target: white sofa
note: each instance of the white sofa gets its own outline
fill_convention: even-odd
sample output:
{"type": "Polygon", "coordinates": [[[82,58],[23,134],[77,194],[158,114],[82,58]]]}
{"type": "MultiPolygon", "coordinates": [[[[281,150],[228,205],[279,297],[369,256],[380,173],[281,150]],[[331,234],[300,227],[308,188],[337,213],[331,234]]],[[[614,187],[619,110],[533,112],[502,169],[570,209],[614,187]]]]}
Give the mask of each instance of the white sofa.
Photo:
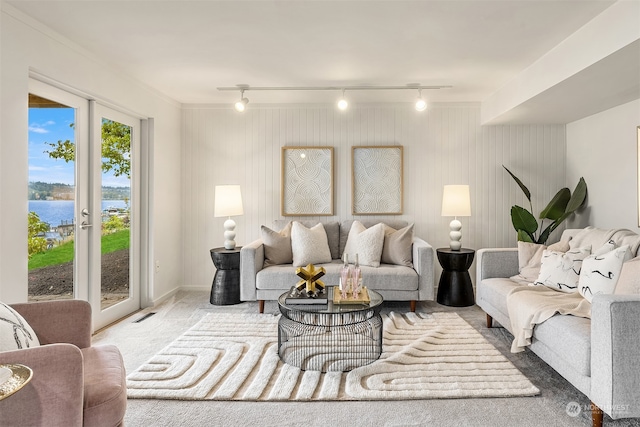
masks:
{"type": "MultiPolygon", "coordinates": [[[[640,417],[640,370],[637,365],[640,348],[640,296],[637,291],[628,294],[594,295],[591,306],[591,319],[558,314],[535,326],[529,348],[592,401],[593,426],[602,426],[602,410],[614,419],[640,417]]],[[[477,254],[477,304],[487,313],[487,326],[492,328],[494,320],[513,334],[507,303],[507,294],[517,286],[527,286],[508,279],[519,273],[518,252],[516,248],[500,249],[480,249],[477,254]]],[[[582,230],[564,230],[561,240],[568,240],[582,230]]],[[[623,264],[622,278],[628,265],[640,265],[636,259],[623,264]]],[[[637,244],[632,255],[638,257],[637,244]]]]}
{"type": "MultiPolygon", "coordinates": [[[[434,300],[434,250],[432,246],[414,235],[412,243],[412,267],[398,265],[382,264],[378,267],[361,266],[365,286],[379,292],[385,300],[402,301],[410,301],[410,311],[415,311],[416,301],[434,300]]],[[[264,266],[265,258],[264,244],[261,238],[241,247],[240,297],[242,301],[259,301],[259,312],[264,312],[264,300],[276,300],[283,293],[289,290],[297,281],[294,265],[290,264],[264,266]]],[[[330,286],[339,284],[339,272],[342,265],[341,259],[353,220],[323,223],[331,252],[332,262],[317,265],[325,268],[326,274],[322,279],[324,283],[330,286]]],[[[384,223],[397,230],[409,226],[405,220],[385,220],[384,223]]],[[[281,229],[290,221],[286,220],[276,220],[274,226],[277,231],[281,229]]],[[[364,227],[370,227],[380,222],[379,220],[361,220],[364,227]]],[[[315,225],[318,221],[299,221],[308,228],[315,225]]]]}

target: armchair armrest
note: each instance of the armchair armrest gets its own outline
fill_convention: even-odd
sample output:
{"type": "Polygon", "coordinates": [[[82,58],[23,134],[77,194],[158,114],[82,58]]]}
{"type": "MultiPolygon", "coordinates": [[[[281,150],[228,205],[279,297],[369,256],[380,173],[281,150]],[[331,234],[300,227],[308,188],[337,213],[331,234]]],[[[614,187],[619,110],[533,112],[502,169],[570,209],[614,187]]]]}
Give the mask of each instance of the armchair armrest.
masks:
{"type": "Polygon", "coordinates": [[[255,301],[257,297],[256,294],[256,274],[263,268],[264,262],[264,247],[262,239],[258,239],[248,244],[243,246],[240,251],[240,297],[241,301],[255,301]]]}
{"type": "Polygon", "coordinates": [[[81,348],[88,348],[91,344],[91,334],[92,330],[91,317],[91,308],[89,302],[78,300],[56,300],[31,303],[12,304],[11,307],[23,316],[35,332],[41,345],[56,343],[69,343],[81,348]]]}
{"type": "Polygon", "coordinates": [[[412,243],[412,258],[413,266],[419,277],[419,300],[433,300],[435,296],[434,277],[435,260],[433,247],[423,239],[414,236],[412,243]]]}
{"type": "Polygon", "coordinates": [[[518,268],[518,252],[517,248],[484,248],[478,250],[476,254],[476,285],[485,279],[492,278],[507,278],[515,275],[519,273],[518,268]]]}
{"type": "Polygon", "coordinates": [[[591,335],[591,401],[614,419],[634,417],[640,417],[640,389],[638,385],[640,381],[640,371],[637,366],[638,349],[640,348],[640,328],[638,328],[638,319],[640,319],[640,295],[595,295],[592,302],[591,335]]]}
{"type": "Polygon", "coordinates": [[[83,422],[83,402],[84,396],[83,381],[83,357],[79,348],[70,344],[52,344],[43,346],[20,350],[0,352],[0,364],[18,363],[27,366],[33,370],[33,376],[30,382],[14,395],[0,401],[0,424],[7,425],[17,425],[81,426],[83,422]]]}

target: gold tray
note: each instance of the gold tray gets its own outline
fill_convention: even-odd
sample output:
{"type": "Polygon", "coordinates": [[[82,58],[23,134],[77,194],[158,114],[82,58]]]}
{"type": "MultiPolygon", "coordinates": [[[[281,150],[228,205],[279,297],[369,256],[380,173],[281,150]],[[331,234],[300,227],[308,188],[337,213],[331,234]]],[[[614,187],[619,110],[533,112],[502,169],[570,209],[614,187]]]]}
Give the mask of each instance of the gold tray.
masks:
{"type": "Polygon", "coordinates": [[[348,293],[347,298],[343,299],[340,291],[338,287],[334,287],[333,292],[333,304],[366,304],[370,303],[370,299],[368,291],[364,286],[357,299],[353,298],[351,293],[348,293]]]}
{"type": "Polygon", "coordinates": [[[7,380],[0,384],[0,400],[5,399],[21,389],[23,387],[31,380],[33,373],[29,367],[18,364],[7,364],[1,365],[0,363],[0,367],[6,368],[12,371],[12,375],[7,380]]]}

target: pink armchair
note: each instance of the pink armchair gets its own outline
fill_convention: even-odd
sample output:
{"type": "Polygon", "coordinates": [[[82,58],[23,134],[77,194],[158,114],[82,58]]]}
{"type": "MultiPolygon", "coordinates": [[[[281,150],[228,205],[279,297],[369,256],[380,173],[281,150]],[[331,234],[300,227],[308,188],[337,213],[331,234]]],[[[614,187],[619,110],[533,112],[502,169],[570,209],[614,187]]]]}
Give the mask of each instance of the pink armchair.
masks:
{"type": "Polygon", "coordinates": [[[36,333],[42,346],[20,350],[0,352],[0,364],[17,363],[30,367],[33,371],[33,378],[25,387],[13,395],[0,401],[0,424],[8,426],[101,426],[110,427],[122,425],[126,409],[126,388],[124,363],[118,348],[112,345],[91,346],[91,308],[87,302],[78,300],[64,300],[12,305],[15,310],[22,315],[36,333]]]}

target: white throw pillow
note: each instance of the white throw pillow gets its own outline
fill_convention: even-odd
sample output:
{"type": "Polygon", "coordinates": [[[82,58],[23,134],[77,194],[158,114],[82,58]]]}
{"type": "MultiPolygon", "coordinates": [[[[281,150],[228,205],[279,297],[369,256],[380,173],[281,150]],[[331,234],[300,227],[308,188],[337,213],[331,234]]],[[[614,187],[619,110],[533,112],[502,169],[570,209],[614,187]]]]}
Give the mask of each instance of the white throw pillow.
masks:
{"type": "Polygon", "coordinates": [[[7,351],[25,349],[40,346],[39,340],[33,330],[23,317],[12,308],[4,303],[0,302],[0,351],[7,351]]]}
{"type": "Polygon", "coordinates": [[[385,231],[382,223],[379,223],[367,229],[360,221],[354,221],[351,227],[345,247],[344,253],[348,255],[350,262],[355,262],[355,256],[357,253],[359,264],[374,267],[379,267],[384,243],[385,231]]]}
{"type": "Polygon", "coordinates": [[[261,235],[264,247],[264,258],[265,256],[264,266],[284,264],[288,264],[292,263],[293,255],[292,256],[291,234],[292,224],[290,221],[280,232],[276,232],[265,226],[261,226],[261,235]]]}
{"type": "Polygon", "coordinates": [[[556,290],[567,293],[573,293],[578,292],[578,286],[583,259],[590,255],[590,247],[587,248],[579,248],[573,249],[565,253],[556,251],[545,250],[543,253],[540,273],[533,285],[543,285],[556,290]]]}
{"type": "Polygon", "coordinates": [[[584,259],[579,280],[579,293],[590,302],[595,294],[613,294],[619,279],[623,264],[629,257],[630,252],[628,244],[603,254],[599,253],[591,255],[584,259]]]}
{"type": "Polygon", "coordinates": [[[406,227],[397,230],[383,223],[384,233],[384,241],[381,259],[381,263],[400,265],[409,267],[413,267],[412,260],[412,245],[414,224],[411,224],[406,227]]]}
{"type": "Polygon", "coordinates": [[[295,267],[305,266],[309,264],[313,264],[328,263],[332,260],[326,233],[323,225],[319,223],[311,228],[308,228],[295,220],[292,225],[291,238],[293,265],[295,267]]]}
{"type": "Polygon", "coordinates": [[[640,295],[640,257],[636,257],[623,264],[618,282],[614,290],[614,294],[619,295],[640,295]]]}

